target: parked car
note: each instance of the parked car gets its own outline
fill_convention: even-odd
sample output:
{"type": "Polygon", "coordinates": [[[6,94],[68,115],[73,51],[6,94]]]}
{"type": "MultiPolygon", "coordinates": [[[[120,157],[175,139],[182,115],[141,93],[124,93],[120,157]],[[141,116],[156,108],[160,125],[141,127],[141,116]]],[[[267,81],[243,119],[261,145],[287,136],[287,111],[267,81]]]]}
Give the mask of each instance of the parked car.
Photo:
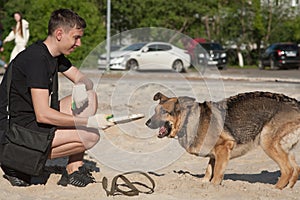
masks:
{"type": "Polygon", "coordinates": [[[206,42],[202,43],[198,43],[200,44],[196,47],[195,52],[197,56],[198,65],[206,67],[215,66],[219,68],[217,69],[226,69],[227,67],[227,56],[226,51],[222,46],[220,43],[212,42],[206,42]]]}
{"type": "Polygon", "coordinates": [[[300,66],[300,61],[299,48],[297,44],[293,43],[274,43],[267,47],[265,51],[263,52],[258,61],[258,65],[259,69],[265,69],[266,66],[268,66],[272,69],[291,68],[299,68],[300,66]]]}
{"type": "Polygon", "coordinates": [[[116,51],[122,48],[124,46],[120,45],[111,45],[110,48],[111,53],[112,51],[116,51]]]}
{"type": "MultiPolygon", "coordinates": [[[[143,42],[139,43],[135,43],[120,49],[119,51],[111,51],[109,69],[126,70],[130,70],[128,69],[137,70],[161,69],[166,70],[174,70],[180,72],[185,72],[190,65],[190,57],[186,51],[171,44],[163,42],[143,42]]],[[[106,53],[100,56],[98,62],[99,66],[97,67],[100,69],[105,69],[107,65],[106,64],[106,53]]]]}

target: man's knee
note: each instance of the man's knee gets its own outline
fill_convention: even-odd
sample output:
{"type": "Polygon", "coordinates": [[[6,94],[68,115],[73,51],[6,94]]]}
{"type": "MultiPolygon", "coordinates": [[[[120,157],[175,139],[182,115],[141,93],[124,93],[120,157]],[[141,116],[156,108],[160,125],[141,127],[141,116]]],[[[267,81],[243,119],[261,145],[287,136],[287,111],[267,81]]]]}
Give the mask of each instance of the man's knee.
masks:
{"type": "Polygon", "coordinates": [[[90,149],[98,143],[100,139],[100,135],[96,133],[85,133],[88,134],[87,138],[86,136],[83,142],[86,149],[86,150],[90,149]]]}

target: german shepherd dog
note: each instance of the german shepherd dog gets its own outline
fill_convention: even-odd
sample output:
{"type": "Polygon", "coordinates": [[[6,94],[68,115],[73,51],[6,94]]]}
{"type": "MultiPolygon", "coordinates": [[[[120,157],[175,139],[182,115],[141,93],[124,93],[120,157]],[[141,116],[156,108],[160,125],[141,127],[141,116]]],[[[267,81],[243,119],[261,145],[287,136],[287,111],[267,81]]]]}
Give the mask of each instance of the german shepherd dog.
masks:
{"type": "Polygon", "coordinates": [[[271,158],[279,165],[281,176],[276,184],[276,188],[281,189],[288,187],[292,188],[295,184],[299,176],[300,170],[291,151],[299,141],[300,137],[300,104],[297,100],[284,95],[267,92],[257,92],[244,93],[233,96],[218,102],[196,102],[194,98],[182,96],[170,98],[159,92],[153,97],[155,101],[159,100],[159,104],[155,107],[155,114],[145,124],[152,129],[159,129],[158,138],[168,137],[172,138],[177,137],[180,144],[188,153],[204,157],[210,157],[209,162],[204,176],[202,182],[211,182],[214,184],[221,184],[228,161],[233,158],[238,157],[243,155],[256,146],[260,145],[267,155],[271,158]]]}

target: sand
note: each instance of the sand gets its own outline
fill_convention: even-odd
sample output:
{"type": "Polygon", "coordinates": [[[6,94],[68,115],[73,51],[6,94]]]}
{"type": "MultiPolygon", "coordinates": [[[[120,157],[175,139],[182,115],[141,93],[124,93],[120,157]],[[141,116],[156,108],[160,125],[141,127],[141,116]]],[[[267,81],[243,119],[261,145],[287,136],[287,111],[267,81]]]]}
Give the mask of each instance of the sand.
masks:
{"type": "MultiPolygon", "coordinates": [[[[156,137],[157,130],[149,130],[144,124],[154,108],[155,102],[152,102],[152,96],[159,87],[157,83],[148,85],[138,83],[139,87],[135,87],[136,81],[119,81],[112,82],[102,78],[101,80],[93,80],[100,84],[96,89],[99,95],[99,112],[111,112],[112,107],[115,114],[122,114],[125,107],[125,112],[145,113],[146,117],[137,121],[109,128],[101,133],[101,141],[90,151],[85,155],[85,165],[92,169],[92,173],[97,182],[81,188],[71,186],[63,187],[56,184],[60,177],[61,170],[65,165],[67,159],[50,160],[47,164],[44,176],[34,179],[36,183],[29,187],[21,188],[11,186],[9,182],[2,177],[2,170],[0,174],[0,200],[37,199],[44,200],[48,199],[65,200],[88,199],[92,200],[105,199],[131,199],[154,200],[159,199],[163,200],[180,199],[266,199],[300,199],[300,182],[297,182],[293,189],[278,190],[273,187],[280,176],[279,168],[263,151],[260,147],[255,148],[245,156],[231,160],[227,166],[224,179],[221,185],[213,185],[209,183],[202,183],[201,178],[204,174],[208,159],[194,156],[187,153],[180,148],[175,139],[160,139],[156,137]],[[148,173],[155,182],[155,188],[153,193],[129,197],[123,195],[107,196],[105,191],[102,187],[102,178],[107,176],[109,187],[114,176],[133,170],[140,170],[148,173]],[[125,96],[130,93],[130,98],[125,96]]],[[[241,87],[226,89],[225,96],[233,95],[241,91],[247,91],[256,89],[249,86],[241,87]]],[[[65,95],[72,90],[70,84],[61,78],[61,96],[65,95]]],[[[133,181],[139,181],[149,185],[148,181],[140,175],[136,174],[129,177],[133,181]]],[[[279,92],[287,91],[288,95],[298,97],[294,90],[289,91],[283,87],[278,89],[279,92]]],[[[180,90],[183,95],[186,91],[182,85],[174,87],[171,91],[180,90]]],[[[202,95],[201,100],[205,99],[205,91],[196,90],[202,95]]],[[[170,89],[166,82],[161,83],[165,88],[170,89]]],[[[176,83],[172,81],[171,85],[176,83]]]]}

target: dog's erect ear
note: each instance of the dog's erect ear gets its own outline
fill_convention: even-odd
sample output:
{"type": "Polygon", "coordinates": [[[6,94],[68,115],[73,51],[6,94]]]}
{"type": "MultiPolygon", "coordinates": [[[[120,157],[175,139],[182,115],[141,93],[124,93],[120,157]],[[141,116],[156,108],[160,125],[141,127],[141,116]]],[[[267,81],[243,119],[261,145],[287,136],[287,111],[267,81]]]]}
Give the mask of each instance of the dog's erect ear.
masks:
{"type": "Polygon", "coordinates": [[[194,105],[196,99],[191,97],[183,96],[182,97],[178,97],[176,102],[175,105],[175,111],[178,112],[182,112],[180,111],[186,112],[187,108],[188,108],[194,105]]]}
{"type": "Polygon", "coordinates": [[[193,106],[196,99],[191,97],[183,96],[184,97],[179,97],[178,100],[179,105],[180,103],[180,107],[185,108],[190,107],[188,106],[193,106]]]}
{"type": "Polygon", "coordinates": [[[159,92],[155,94],[153,98],[154,101],[160,100],[160,102],[163,102],[169,100],[167,99],[170,99],[161,93],[159,92]]]}

